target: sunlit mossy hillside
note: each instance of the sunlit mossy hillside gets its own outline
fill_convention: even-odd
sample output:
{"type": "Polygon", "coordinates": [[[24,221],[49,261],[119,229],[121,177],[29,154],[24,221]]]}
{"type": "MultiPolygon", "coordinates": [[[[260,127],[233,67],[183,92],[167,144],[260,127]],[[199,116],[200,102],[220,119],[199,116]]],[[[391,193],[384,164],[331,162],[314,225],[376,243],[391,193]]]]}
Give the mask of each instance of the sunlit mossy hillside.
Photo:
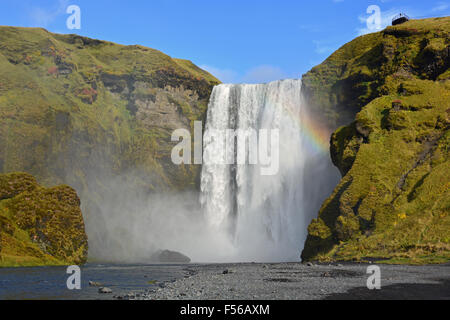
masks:
{"type": "Polygon", "coordinates": [[[103,170],[107,168],[120,173],[138,167],[142,169],[144,176],[153,177],[146,183],[155,188],[164,186],[182,188],[193,184],[197,168],[169,167],[171,146],[170,135],[175,128],[191,128],[193,120],[203,119],[212,87],[220,81],[186,60],[174,59],[156,50],[140,46],[127,46],[71,35],[52,34],[43,29],[31,28],[0,27],[0,171],[7,172],[21,170],[35,175],[39,181],[50,184],[67,181],[67,175],[73,176],[74,187],[79,188],[86,184],[87,170],[103,170]]]}
{"type": "Polygon", "coordinates": [[[446,262],[450,260],[450,75],[450,17],[409,21],[397,26],[388,27],[384,31],[362,36],[343,46],[320,65],[314,68],[304,76],[305,92],[311,105],[327,114],[333,123],[351,123],[338,129],[331,138],[331,158],[344,176],[333,193],[324,203],[317,219],[313,220],[308,229],[309,234],[301,257],[305,260],[344,260],[385,259],[392,263],[413,263],[446,262]]]}
{"type": "Polygon", "coordinates": [[[88,246],[82,214],[80,208],[80,201],[76,193],[71,187],[65,186],[46,188],[39,185],[33,176],[25,173],[12,173],[10,174],[0,174],[0,267],[47,265],[66,265],[81,264],[85,262],[87,258],[88,246]]]}
{"type": "MultiPolygon", "coordinates": [[[[138,192],[149,193],[162,190],[182,190],[197,188],[200,166],[177,166],[171,162],[171,149],[178,142],[171,142],[171,134],[175,129],[184,128],[192,131],[194,120],[204,120],[210,93],[214,85],[220,83],[216,78],[187,60],[173,59],[159,51],[138,45],[126,46],[74,35],[53,34],[39,28],[0,27],[0,172],[28,172],[44,185],[66,184],[76,189],[81,198],[88,234],[95,235],[108,233],[113,238],[114,233],[97,230],[106,224],[99,212],[107,197],[114,194],[114,187],[118,184],[130,193],[138,192]]],[[[95,243],[105,243],[106,239],[98,238],[95,243]]]]}

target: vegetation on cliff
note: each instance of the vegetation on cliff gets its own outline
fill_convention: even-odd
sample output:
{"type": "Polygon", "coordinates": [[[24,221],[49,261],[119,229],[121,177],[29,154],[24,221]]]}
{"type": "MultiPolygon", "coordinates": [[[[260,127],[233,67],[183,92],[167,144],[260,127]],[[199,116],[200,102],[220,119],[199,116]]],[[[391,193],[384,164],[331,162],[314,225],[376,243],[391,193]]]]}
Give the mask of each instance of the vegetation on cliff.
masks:
{"type": "Polygon", "coordinates": [[[343,46],[320,65],[314,68],[304,76],[305,92],[311,105],[328,115],[331,124],[341,124],[351,119],[351,123],[336,130],[331,139],[331,154],[333,162],[340,170],[343,177],[331,196],[324,203],[317,219],[313,220],[308,229],[308,236],[302,256],[303,260],[362,260],[370,258],[385,259],[392,263],[421,263],[450,261],[450,131],[450,17],[408,21],[404,24],[387,28],[381,32],[362,36],[343,46]]]}
{"type": "Polygon", "coordinates": [[[117,216],[125,216],[126,212],[115,212],[115,221],[111,212],[103,212],[104,203],[113,197],[118,185],[132,195],[140,192],[145,195],[157,191],[194,189],[198,186],[200,166],[190,165],[174,165],[171,160],[171,149],[177,142],[171,142],[171,134],[175,129],[184,128],[193,132],[193,121],[204,120],[211,90],[218,80],[189,61],[171,58],[159,51],[138,45],[126,46],[75,35],[54,34],[39,28],[0,27],[0,172],[28,172],[44,185],[68,184],[81,196],[87,233],[91,236],[94,255],[103,249],[95,247],[112,241],[117,232],[124,232],[117,216]],[[106,219],[114,224],[114,228],[106,228],[106,219]]]}
{"type": "Polygon", "coordinates": [[[31,175],[24,173],[11,173],[9,174],[0,174],[0,267],[47,265],[69,265],[86,263],[88,246],[80,205],[80,201],[75,191],[66,185],[49,188],[41,187],[31,175]]]}
{"type": "Polygon", "coordinates": [[[75,35],[52,34],[43,29],[32,28],[0,27],[0,172],[24,171],[32,174],[45,184],[68,183],[80,190],[86,187],[89,172],[108,167],[114,172],[123,172],[137,167],[142,168],[142,179],[149,189],[164,187],[185,188],[194,185],[198,168],[170,166],[170,135],[175,128],[191,129],[193,121],[204,118],[210,92],[218,80],[189,61],[172,58],[156,50],[140,46],[125,46],[75,35]]]}

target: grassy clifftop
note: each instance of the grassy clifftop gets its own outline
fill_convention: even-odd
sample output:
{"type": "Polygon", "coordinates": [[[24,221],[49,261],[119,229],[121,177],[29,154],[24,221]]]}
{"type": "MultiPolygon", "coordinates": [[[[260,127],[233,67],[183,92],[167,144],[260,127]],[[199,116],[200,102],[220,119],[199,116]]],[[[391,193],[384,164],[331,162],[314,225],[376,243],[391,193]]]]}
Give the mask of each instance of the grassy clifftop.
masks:
{"type": "Polygon", "coordinates": [[[81,264],[86,262],[88,245],[84,227],[83,219],[80,208],[80,201],[75,191],[67,186],[61,186],[50,188],[44,188],[38,185],[34,177],[25,173],[13,173],[9,174],[0,174],[0,267],[46,265],[66,265],[81,264]]]}
{"type": "Polygon", "coordinates": [[[389,93],[389,88],[392,78],[407,77],[411,75],[422,80],[443,80],[449,78],[449,58],[448,45],[450,22],[450,17],[419,20],[412,20],[404,24],[388,27],[381,32],[361,36],[343,46],[335,52],[323,63],[315,67],[303,76],[303,90],[311,105],[322,114],[326,114],[332,124],[342,125],[346,123],[369,102],[378,97],[389,93]]]}
{"type": "Polygon", "coordinates": [[[323,205],[317,219],[313,220],[308,229],[309,234],[301,257],[306,260],[363,260],[369,258],[386,259],[390,262],[421,263],[450,261],[450,89],[450,17],[412,21],[371,34],[360,37],[345,45],[324,62],[304,76],[305,91],[311,104],[327,115],[333,124],[351,123],[338,129],[331,138],[331,152],[332,160],[342,173],[343,178],[330,197],[323,205]]]}

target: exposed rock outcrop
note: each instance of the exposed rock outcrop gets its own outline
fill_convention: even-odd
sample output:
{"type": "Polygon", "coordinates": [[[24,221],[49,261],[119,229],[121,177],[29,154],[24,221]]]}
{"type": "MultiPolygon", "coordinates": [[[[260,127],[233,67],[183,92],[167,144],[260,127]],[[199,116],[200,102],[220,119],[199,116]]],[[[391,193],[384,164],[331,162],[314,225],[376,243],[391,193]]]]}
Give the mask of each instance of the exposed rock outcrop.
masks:
{"type": "Polygon", "coordinates": [[[46,184],[67,183],[73,186],[84,195],[91,193],[102,186],[102,181],[92,181],[90,172],[117,174],[139,167],[141,183],[150,190],[195,188],[199,170],[195,167],[172,166],[170,159],[171,148],[177,143],[170,140],[172,131],[181,127],[192,131],[193,121],[204,119],[210,92],[219,81],[187,60],[174,59],[156,50],[140,46],[125,46],[75,35],[52,34],[43,29],[32,28],[0,27],[0,113],[0,168],[3,172],[22,171],[29,172],[46,184]],[[88,182],[91,186],[90,190],[86,190],[88,182]]]}
{"type": "Polygon", "coordinates": [[[151,262],[162,263],[188,263],[192,260],[191,259],[185,255],[179,252],[167,250],[160,250],[153,254],[150,259],[151,262]]]}

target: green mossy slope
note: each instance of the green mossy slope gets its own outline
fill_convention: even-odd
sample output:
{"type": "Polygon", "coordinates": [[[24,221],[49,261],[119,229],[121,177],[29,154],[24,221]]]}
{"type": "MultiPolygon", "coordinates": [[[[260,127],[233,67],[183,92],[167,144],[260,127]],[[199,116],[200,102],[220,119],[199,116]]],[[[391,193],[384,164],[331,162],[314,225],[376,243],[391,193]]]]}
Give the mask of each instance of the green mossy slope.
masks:
{"type": "Polygon", "coordinates": [[[170,166],[170,152],[173,145],[170,141],[171,132],[178,127],[192,129],[192,121],[204,119],[210,92],[218,80],[189,61],[174,59],[156,50],[140,46],[125,46],[75,35],[52,34],[43,29],[31,28],[0,27],[0,172],[24,171],[32,174],[45,184],[69,183],[80,190],[87,185],[88,169],[92,171],[102,170],[106,167],[115,173],[122,172],[138,167],[142,169],[142,183],[150,188],[184,188],[193,186],[198,173],[198,167],[170,166]]]}
{"type": "Polygon", "coordinates": [[[25,173],[12,173],[10,174],[0,174],[0,267],[34,266],[41,265],[65,265],[82,264],[86,262],[88,245],[80,205],[80,201],[75,191],[67,186],[61,186],[50,188],[44,188],[37,184],[33,176],[25,173]]]}
{"type": "Polygon", "coordinates": [[[63,184],[72,186],[80,196],[87,231],[91,241],[90,248],[94,255],[100,253],[103,244],[113,240],[120,224],[115,225],[115,232],[107,228],[107,220],[118,221],[118,209],[114,220],[111,212],[103,212],[104,203],[117,193],[117,184],[131,196],[141,193],[143,198],[151,192],[197,189],[199,180],[200,165],[174,165],[171,160],[172,147],[179,142],[171,142],[171,134],[176,129],[182,128],[193,131],[193,121],[204,120],[211,90],[220,81],[188,60],[174,59],[157,50],[137,45],[126,46],[74,35],[54,34],[38,28],[0,27],[0,172],[26,172],[32,174],[44,186],[63,184]]]}
{"type": "Polygon", "coordinates": [[[308,229],[308,237],[302,255],[303,260],[347,260],[384,259],[391,263],[415,263],[446,262],[450,260],[450,131],[450,17],[411,21],[394,27],[388,27],[384,31],[360,37],[345,45],[324,62],[304,76],[305,91],[311,104],[328,115],[331,123],[339,124],[352,119],[352,123],[336,130],[331,139],[331,152],[332,160],[344,176],[331,196],[324,203],[317,219],[313,220],[308,229]]]}

